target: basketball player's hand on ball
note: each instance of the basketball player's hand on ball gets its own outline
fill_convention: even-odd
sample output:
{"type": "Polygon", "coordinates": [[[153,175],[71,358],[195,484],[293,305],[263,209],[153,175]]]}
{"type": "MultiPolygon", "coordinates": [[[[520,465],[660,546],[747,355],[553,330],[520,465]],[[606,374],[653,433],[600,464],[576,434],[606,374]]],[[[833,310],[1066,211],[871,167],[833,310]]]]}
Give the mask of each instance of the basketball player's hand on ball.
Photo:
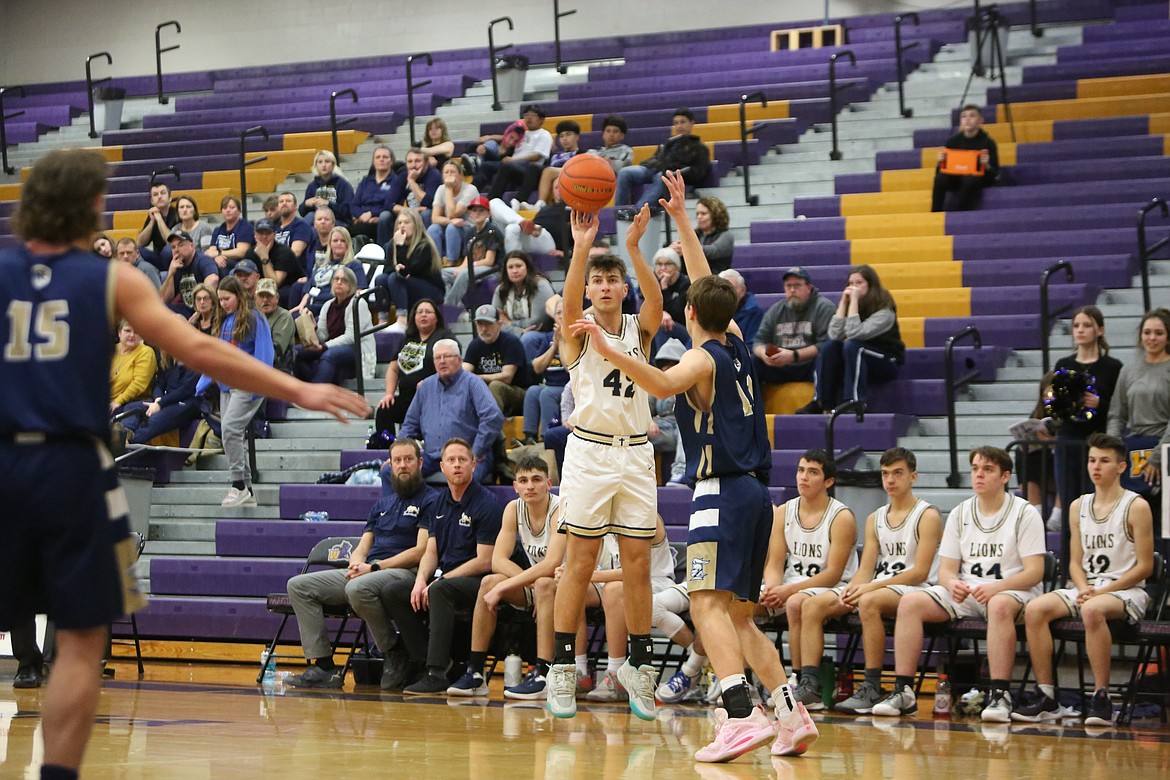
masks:
{"type": "Polygon", "coordinates": [[[636,247],[646,231],[650,218],[649,205],[645,204],[634,217],[628,230],[625,239],[627,248],[636,247]]]}
{"type": "Polygon", "coordinates": [[[570,217],[571,223],[571,230],[575,245],[592,246],[598,231],[599,223],[598,214],[573,210],[570,217]]]}
{"type": "Polygon", "coordinates": [[[596,350],[599,355],[605,358],[611,357],[615,352],[604,336],[596,322],[590,319],[582,318],[571,324],[569,329],[574,338],[579,339],[586,335],[590,336],[592,348],[596,350]]]}
{"type": "Polygon", "coordinates": [[[662,177],[670,196],[669,200],[665,199],[659,199],[659,203],[667,212],[677,224],[689,225],[689,215],[687,214],[685,194],[685,183],[681,174],[677,171],[667,171],[663,172],[662,177]]]}

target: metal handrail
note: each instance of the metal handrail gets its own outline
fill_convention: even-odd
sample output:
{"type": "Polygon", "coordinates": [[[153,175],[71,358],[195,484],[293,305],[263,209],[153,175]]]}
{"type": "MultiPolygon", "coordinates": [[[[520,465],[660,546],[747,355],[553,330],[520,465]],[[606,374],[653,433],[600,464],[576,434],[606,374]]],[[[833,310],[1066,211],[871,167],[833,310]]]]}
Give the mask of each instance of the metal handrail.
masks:
{"type": "Polygon", "coordinates": [[[492,109],[498,111],[503,109],[498,96],[498,84],[496,68],[496,53],[511,48],[512,44],[496,47],[494,43],[494,27],[497,23],[506,22],[510,31],[514,31],[514,25],[512,19],[506,15],[490,21],[488,26],[489,56],[493,98],[492,109]]]}
{"type": "Polygon", "coordinates": [[[417,58],[425,58],[428,66],[433,66],[433,59],[430,52],[409,55],[406,60],[407,95],[408,107],[408,123],[411,147],[415,147],[416,141],[414,99],[414,91],[432,83],[431,79],[415,84],[412,75],[413,61],[417,58]]]}
{"type": "Polygon", "coordinates": [[[862,452],[864,448],[860,445],[856,445],[844,451],[838,456],[835,452],[835,425],[838,418],[843,415],[851,413],[855,414],[856,422],[860,423],[864,422],[866,407],[864,402],[856,400],[848,400],[833,409],[826,424],[825,435],[825,451],[838,462],[848,459],[862,452]]]}
{"type": "Polygon", "coordinates": [[[1043,270],[1041,275],[1040,298],[1040,332],[1042,356],[1042,374],[1048,374],[1050,365],[1049,346],[1049,332],[1053,321],[1062,313],[1071,307],[1071,303],[1054,312],[1050,312],[1049,295],[1048,289],[1051,275],[1060,270],[1065,271],[1066,282],[1073,282],[1075,278],[1073,267],[1067,260],[1062,260],[1043,270]]]}
{"type": "Polygon", "coordinates": [[[248,217],[248,207],[246,173],[246,167],[268,159],[266,155],[246,160],[246,138],[253,135],[262,135],[266,142],[269,138],[269,132],[262,126],[255,126],[240,132],[239,151],[239,165],[241,197],[241,219],[246,221],[248,217]]]}
{"type": "Polygon", "coordinates": [[[1149,212],[1156,208],[1160,208],[1164,218],[1170,218],[1170,209],[1168,209],[1167,201],[1159,197],[1155,197],[1139,210],[1137,223],[1138,241],[1138,256],[1142,283],[1143,305],[1143,312],[1151,310],[1149,271],[1148,263],[1153,254],[1170,244],[1170,236],[1161,240],[1151,247],[1147,247],[1146,232],[1146,218],[1149,212]]]}
{"type": "MultiPolygon", "coordinates": [[[[1044,31],[1038,27],[1037,8],[1036,0],[1029,0],[1030,22],[1030,29],[1032,36],[1038,38],[1043,37],[1044,31]]],[[[1064,555],[1062,559],[1067,559],[1067,555],[1064,555]]]]}
{"type": "Polygon", "coordinates": [[[181,45],[177,44],[164,48],[161,47],[161,32],[164,28],[171,27],[175,27],[176,33],[181,34],[181,26],[178,21],[172,20],[156,25],[155,34],[156,70],[157,86],[157,96],[159,104],[167,104],[168,100],[163,91],[162,66],[162,54],[179,49],[181,45]]]}
{"type": "Polygon", "coordinates": [[[955,401],[955,392],[958,387],[968,383],[980,374],[977,368],[957,380],[954,376],[953,354],[955,343],[970,337],[976,349],[982,349],[982,337],[977,327],[970,325],[947,339],[945,343],[945,387],[948,431],[948,441],[950,460],[950,471],[946,479],[948,487],[957,488],[960,484],[960,477],[958,467],[957,436],[955,401]]]}
{"type": "Polygon", "coordinates": [[[27,93],[24,86],[15,86],[0,87],[0,163],[5,174],[15,175],[15,168],[10,166],[8,162],[7,150],[6,121],[26,114],[23,110],[8,114],[4,114],[3,97],[6,92],[10,90],[19,92],[21,97],[26,97],[27,93]]]}
{"type": "Polygon", "coordinates": [[[340,156],[339,148],[338,133],[339,127],[350,124],[356,121],[357,117],[352,116],[338,122],[336,112],[336,101],[338,97],[350,95],[353,103],[358,103],[358,95],[354,89],[346,89],[339,91],[335,91],[331,93],[330,102],[330,123],[333,152],[335,158],[340,156]]]}
{"type": "Polygon", "coordinates": [[[914,110],[905,108],[904,85],[906,76],[902,54],[916,47],[920,44],[915,42],[905,46],[902,45],[901,30],[901,25],[904,19],[910,19],[916,26],[920,26],[919,15],[913,11],[896,17],[894,22],[895,42],[895,49],[898,85],[900,115],[904,118],[911,118],[914,110]]]}
{"type": "MultiPolygon", "coordinates": [[[[362,339],[367,336],[389,327],[391,323],[388,321],[376,324],[367,330],[362,330],[360,322],[360,308],[356,304],[353,308],[353,331],[356,335],[354,347],[355,359],[355,374],[358,394],[365,394],[365,384],[362,369],[362,339]]],[[[368,307],[372,300],[383,298],[386,294],[386,288],[375,286],[356,292],[355,297],[359,303],[365,301],[368,307]]],[[[371,312],[374,307],[370,306],[371,312]]]]}
{"type": "MultiPolygon", "coordinates": [[[[846,56],[855,69],[857,65],[856,59],[852,50],[845,50],[832,54],[829,59],[829,90],[831,121],[832,147],[829,158],[834,161],[842,159],[842,155],[838,147],[838,124],[837,115],[838,111],[837,96],[839,89],[836,85],[836,62],[839,57],[846,56]]],[[[843,90],[852,87],[854,83],[844,85],[839,90],[843,90]]]]}
{"type": "Polygon", "coordinates": [[[93,90],[94,86],[112,80],[109,76],[96,80],[92,79],[91,62],[97,58],[105,58],[108,65],[112,65],[112,57],[108,50],[90,55],[85,60],[88,108],[89,114],[89,136],[92,140],[98,138],[98,134],[96,130],[94,115],[95,108],[93,90]]]}
{"type": "Polygon", "coordinates": [[[561,52],[560,23],[561,19],[578,13],[576,9],[563,12],[560,11],[559,0],[553,0],[554,10],[554,39],[555,65],[557,72],[563,75],[567,73],[567,67],[562,63],[561,52]]]}
{"type": "Polygon", "coordinates": [[[175,178],[177,183],[181,181],[181,173],[175,165],[169,165],[156,170],[152,170],[150,175],[149,182],[150,187],[154,186],[159,176],[168,173],[172,174],[175,178]]]}
{"type": "Polygon", "coordinates": [[[751,194],[750,183],[750,166],[748,158],[748,135],[754,133],[759,129],[764,126],[765,122],[756,123],[749,129],[746,123],[746,104],[754,100],[758,100],[763,108],[767,107],[767,99],[762,89],[742,95],[739,101],[739,117],[741,148],[741,154],[744,178],[744,191],[745,203],[750,206],[757,206],[760,198],[751,194]]]}

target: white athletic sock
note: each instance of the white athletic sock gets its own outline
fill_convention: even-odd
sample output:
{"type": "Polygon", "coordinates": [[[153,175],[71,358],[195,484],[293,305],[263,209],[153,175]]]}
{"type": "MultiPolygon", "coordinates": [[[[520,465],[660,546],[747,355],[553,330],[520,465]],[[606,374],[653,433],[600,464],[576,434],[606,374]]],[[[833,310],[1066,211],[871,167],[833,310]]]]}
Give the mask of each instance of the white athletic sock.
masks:
{"type": "Polygon", "coordinates": [[[775,711],[778,717],[789,714],[795,708],[795,698],[789,685],[786,683],[779,686],[771,692],[775,711]]]}
{"type": "Polygon", "coordinates": [[[615,673],[626,663],[626,656],[620,657],[608,657],[606,671],[609,672],[615,673]]]}
{"type": "Polygon", "coordinates": [[[737,685],[748,685],[747,676],[741,673],[739,674],[733,674],[719,680],[720,687],[721,691],[725,692],[737,685]]]}
{"type": "Polygon", "coordinates": [[[577,671],[579,675],[589,675],[588,662],[588,654],[581,654],[576,656],[575,657],[575,663],[577,671]]]}
{"type": "Polygon", "coordinates": [[[1038,684],[1038,689],[1046,696],[1051,699],[1055,699],[1055,686],[1051,684],[1038,684]]]}
{"type": "Polygon", "coordinates": [[[689,648],[690,653],[682,668],[683,673],[690,677],[696,677],[702,670],[707,661],[707,656],[698,654],[694,649],[693,645],[689,648]]]}

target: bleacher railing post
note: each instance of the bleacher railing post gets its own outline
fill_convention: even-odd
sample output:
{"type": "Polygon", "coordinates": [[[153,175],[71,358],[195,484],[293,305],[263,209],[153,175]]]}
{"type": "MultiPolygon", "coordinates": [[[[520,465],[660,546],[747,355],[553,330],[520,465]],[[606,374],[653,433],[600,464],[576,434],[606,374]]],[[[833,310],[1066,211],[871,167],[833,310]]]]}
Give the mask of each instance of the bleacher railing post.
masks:
{"type": "MultiPolygon", "coordinates": [[[[354,346],[355,360],[355,375],[358,394],[365,395],[365,383],[362,368],[362,340],[364,336],[371,335],[390,326],[389,321],[373,325],[370,329],[363,330],[361,326],[359,304],[364,301],[369,306],[370,302],[378,298],[384,289],[372,286],[355,294],[358,305],[353,306],[353,331],[356,335],[354,346]]],[[[374,269],[370,269],[372,274],[374,269]]]]}
{"type": "MultiPolygon", "coordinates": [[[[838,455],[835,451],[835,425],[838,418],[845,414],[854,413],[857,423],[863,423],[865,414],[865,403],[857,400],[848,400],[833,409],[826,424],[825,433],[825,451],[836,461],[845,460],[861,452],[863,448],[859,445],[852,447],[838,455]]],[[[833,487],[829,489],[830,495],[834,495],[833,487]]]]}
{"type": "Polygon", "coordinates": [[[502,16],[490,21],[488,26],[489,56],[493,98],[492,109],[497,112],[503,109],[499,99],[497,74],[496,69],[496,54],[511,47],[511,43],[497,48],[494,43],[494,27],[497,23],[506,22],[510,31],[514,30],[513,20],[507,16],[502,16]]]}
{"type": "Polygon", "coordinates": [[[901,28],[903,20],[911,20],[916,27],[920,25],[918,13],[910,12],[896,17],[894,22],[895,40],[895,48],[898,84],[899,102],[899,113],[904,118],[911,118],[914,110],[905,108],[905,96],[904,83],[906,78],[903,58],[903,54],[907,51],[918,46],[918,41],[905,46],[902,45],[901,28]]]}
{"type": "Polygon", "coordinates": [[[1170,244],[1170,237],[1164,238],[1151,247],[1147,246],[1146,231],[1146,219],[1150,211],[1159,207],[1164,218],[1170,218],[1170,210],[1165,200],[1156,196],[1139,210],[1137,223],[1138,243],[1138,255],[1142,284],[1143,306],[1143,312],[1151,311],[1151,301],[1148,263],[1152,254],[1170,244]]]}
{"type": "Polygon", "coordinates": [[[98,134],[96,130],[94,114],[95,110],[94,97],[94,86],[112,80],[108,76],[95,81],[92,77],[91,62],[97,58],[104,58],[107,62],[107,64],[112,65],[112,55],[108,52],[100,52],[88,56],[85,63],[87,96],[89,116],[89,136],[92,140],[98,138],[98,134]]]}
{"type": "Polygon", "coordinates": [[[331,93],[330,102],[330,120],[331,136],[334,156],[339,158],[340,154],[339,150],[338,131],[339,127],[355,122],[357,117],[349,117],[338,123],[336,112],[336,101],[338,97],[347,95],[351,96],[353,104],[358,102],[358,95],[354,89],[346,89],[339,91],[335,91],[331,93]]]}
{"type": "Polygon", "coordinates": [[[170,27],[174,27],[177,33],[181,33],[181,27],[178,21],[172,20],[156,25],[155,34],[156,70],[157,86],[157,96],[159,104],[167,104],[168,98],[164,95],[162,73],[162,54],[179,49],[181,45],[177,44],[164,48],[161,47],[161,31],[165,28],[170,27]]]}
{"type": "Polygon", "coordinates": [[[761,125],[755,125],[749,130],[746,123],[746,103],[759,100],[762,107],[767,107],[767,99],[763,91],[758,90],[741,96],[739,103],[739,117],[741,148],[741,162],[743,166],[744,180],[744,191],[745,203],[750,206],[758,206],[759,198],[751,194],[750,181],[750,166],[748,156],[748,135],[754,132],[761,125]]]}
{"type": "Polygon", "coordinates": [[[18,92],[22,98],[28,95],[23,86],[10,86],[8,87],[0,87],[0,161],[5,174],[14,175],[16,170],[8,164],[7,149],[6,120],[15,118],[24,114],[24,111],[18,111],[11,114],[4,114],[3,96],[9,90],[18,92]]]}
{"type": "Polygon", "coordinates": [[[577,10],[575,9],[563,12],[560,11],[559,0],[553,0],[554,10],[554,37],[555,65],[557,72],[563,75],[567,72],[567,67],[563,65],[561,54],[560,19],[576,14],[577,10]]]}
{"type": "MultiPolygon", "coordinates": [[[[838,58],[844,56],[848,58],[855,69],[857,65],[854,53],[850,49],[832,54],[829,59],[829,90],[831,121],[832,147],[829,159],[836,161],[843,158],[838,146],[838,121],[837,117],[838,109],[837,98],[838,88],[836,84],[836,62],[838,58]]],[[[853,85],[846,85],[843,89],[853,85]]]]}
{"type": "MultiPolygon", "coordinates": [[[[432,83],[431,79],[415,84],[412,75],[413,61],[417,58],[425,58],[428,66],[433,66],[433,56],[429,53],[412,54],[408,56],[406,62],[408,114],[408,122],[411,146],[414,147],[417,143],[415,127],[414,91],[432,83]]],[[[425,139],[429,143],[429,139],[425,139]]]]}
{"type": "Polygon", "coordinates": [[[1043,270],[1041,275],[1040,298],[1040,333],[1042,357],[1042,374],[1048,374],[1050,366],[1050,329],[1053,320],[1069,307],[1065,306],[1056,312],[1050,312],[1049,294],[1048,290],[1051,275],[1057,271],[1064,270],[1066,281],[1073,282],[1075,278],[1073,268],[1067,260],[1062,260],[1043,270]]]}
{"type": "Polygon", "coordinates": [[[955,344],[963,339],[971,338],[976,349],[982,349],[982,337],[977,327],[971,325],[946,340],[944,356],[945,386],[948,429],[948,445],[950,461],[950,471],[946,479],[948,487],[957,488],[960,484],[960,477],[958,467],[957,430],[955,402],[955,392],[958,387],[969,382],[980,374],[977,369],[956,380],[954,375],[953,354],[955,344]]]}
{"type": "Polygon", "coordinates": [[[269,132],[262,126],[255,126],[240,132],[239,149],[239,156],[241,217],[245,222],[248,218],[248,207],[246,173],[247,166],[266,160],[269,156],[265,155],[248,160],[246,156],[246,138],[253,135],[262,135],[266,142],[269,138],[269,132]]]}

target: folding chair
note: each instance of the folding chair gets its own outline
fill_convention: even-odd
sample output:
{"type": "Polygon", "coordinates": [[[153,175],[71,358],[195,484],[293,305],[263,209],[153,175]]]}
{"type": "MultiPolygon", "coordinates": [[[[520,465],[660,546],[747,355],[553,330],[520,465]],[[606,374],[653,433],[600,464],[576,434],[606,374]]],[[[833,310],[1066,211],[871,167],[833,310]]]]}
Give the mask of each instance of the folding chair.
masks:
{"type": "MultiPolygon", "coordinates": [[[[126,644],[133,643],[139,678],[144,675],[144,666],[138,629],[135,615],[131,614],[126,618],[114,622],[116,623],[129,623],[131,630],[131,640],[110,640],[110,647],[107,651],[107,657],[112,659],[112,646],[116,644],[126,644]]],[[[136,540],[135,549],[136,549],[135,564],[139,559],[147,542],[145,538],[141,533],[130,531],[130,537],[136,540]]],[[[113,668],[104,669],[106,676],[113,676],[113,668]]]]}

